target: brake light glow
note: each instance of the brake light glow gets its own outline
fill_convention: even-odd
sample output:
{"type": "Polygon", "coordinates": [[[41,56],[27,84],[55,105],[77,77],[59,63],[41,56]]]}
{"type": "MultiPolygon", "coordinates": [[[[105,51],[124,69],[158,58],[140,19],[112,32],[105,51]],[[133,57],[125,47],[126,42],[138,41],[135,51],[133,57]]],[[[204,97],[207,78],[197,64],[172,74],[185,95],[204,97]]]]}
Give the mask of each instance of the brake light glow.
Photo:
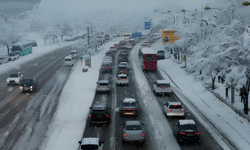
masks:
{"type": "Polygon", "coordinates": [[[120,78],[117,78],[117,80],[120,80],[120,78]]]}
{"type": "Polygon", "coordinates": [[[172,109],[168,109],[168,111],[172,111],[172,109]]]}
{"type": "Polygon", "coordinates": [[[184,109],[180,109],[180,111],[184,111],[184,109]]]}
{"type": "Polygon", "coordinates": [[[181,132],[180,133],[181,135],[185,135],[187,133],[181,132]]]}
{"type": "Polygon", "coordinates": [[[145,137],[145,133],[142,133],[142,137],[145,137]]]}
{"type": "Polygon", "coordinates": [[[195,135],[199,135],[200,133],[201,132],[196,132],[195,135]]]}
{"type": "Polygon", "coordinates": [[[89,115],[90,119],[93,115],[91,114],[89,115]]]}
{"type": "Polygon", "coordinates": [[[124,132],[123,136],[126,137],[126,134],[124,132]]]}
{"type": "Polygon", "coordinates": [[[109,118],[109,114],[106,114],[107,118],[109,118]]]}
{"type": "Polygon", "coordinates": [[[128,80],[128,78],[124,79],[127,80],[128,80]]]}
{"type": "Polygon", "coordinates": [[[176,106],[178,105],[173,105],[176,106]]]}

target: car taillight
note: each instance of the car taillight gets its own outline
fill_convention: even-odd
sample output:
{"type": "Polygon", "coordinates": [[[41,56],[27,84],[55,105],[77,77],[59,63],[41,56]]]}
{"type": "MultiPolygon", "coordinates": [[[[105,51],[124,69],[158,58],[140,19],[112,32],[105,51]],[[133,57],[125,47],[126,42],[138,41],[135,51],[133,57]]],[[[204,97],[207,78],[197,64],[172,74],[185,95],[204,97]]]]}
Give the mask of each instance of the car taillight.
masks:
{"type": "Polygon", "coordinates": [[[184,111],[184,109],[180,109],[180,111],[184,111]]]}
{"type": "Polygon", "coordinates": [[[126,134],[124,132],[123,136],[126,137],[126,134]]]}
{"type": "Polygon", "coordinates": [[[199,135],[200,133],[201,132],[196,132],[195,135],[199,135]]]}
{"type": "Polygon", "coordinates": [[[168,109],[168,111],[172,111],[172,109],[168,109]]]}
{"type": "Polygon", "coordinates": [[[109,114],[106,114],[107,118],[109,118],[109,114]]]}
{"type": "Polygon", "coordinates": [[[145,133],[142,133],[142,137],[146,136],[145,135],[145,133]]]}
{"type": "Polygon", "coordinates": [[[187,133],[181,132],[180,133],[181,135],[185,135],[187,133]]]}
{"type": "Polygon", "coordinates": [[[127,80],[128,80],[128,78],[124,79],[127,80]]]}
{"type": "Polygon", "coordinates": [[[117,80],[120,80],[120,78],[117,78],[117,80]]]}
{"type": "Polygon", "coordinates": [[[178,105],[173,105],[176,107],[178,105]]]}
{"type": "Polygon", "coordinates": [[[90,119],[93,115],[91,114],[89,115],[90,119]]]}

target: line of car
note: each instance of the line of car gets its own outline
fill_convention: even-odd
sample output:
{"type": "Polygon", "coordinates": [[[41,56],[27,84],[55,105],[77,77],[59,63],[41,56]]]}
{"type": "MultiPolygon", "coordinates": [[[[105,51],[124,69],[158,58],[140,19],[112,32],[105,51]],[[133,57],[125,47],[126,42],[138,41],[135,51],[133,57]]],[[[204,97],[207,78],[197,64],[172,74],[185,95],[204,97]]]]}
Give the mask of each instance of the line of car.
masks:
{"type": "MultiPolygon", "coordinates": [[[[184,142],[193,142],[200,143],[200,133],[193,119],[185,119],[185,112],[183,106],[180,102],[173,102],[169,101],[163,105],[163,111],[168,119],[176,117],[180,117],[183,118],[177,121],[173,128],[173,133],[179,143],[184,142]]],[[[124,121],[122,132],[122,142],[125,143],[129,142],[143,144],[146,136],[145,131],[143,128],[143,124],[138,120],[124,121]]],[[[93,105],[90,109],[89,121],[91,125],[95,124],[100,125],[104,124],[108,126],[110,122],[110,106],[109,108],[104,105],[93,105]],[[106,118],[106,120],[101,120],[97,119],[97,116],[101,116],[101,118],[106,118]],[[98,114],[95,118],[95,113],[98,114]],[[92,122],[96,119],[97,122],[92,122]]],[[[118,56],[118,60],[119,64],[117,68],[117,76],[116,85],[129,85],[129,78],[128,74],[129,68],[127,51],[122,50],[118,56]]],[[[121,104],[120,112],[122,116],[137,116],[138,114],[137,110],[138,106],[138,102],[133,98],[126,97],[123,101],[120,102],[121,104]]],[[[152,87],[153,92],[157,96],[163,96],[172,94],[172,89],[168,80],[156,80],[152,87]]],[[[96,89],[97,93],[111,93],[111,83],[107,80],[98,80],[96,89]]],[[[110,50],[110,51],[106,53],[103,63],[108,61],[105,60],[111,60],[113,63],[113,54],[118,50],[110,50]]],[[[159,56],[158,60],[165,59],[165,51],[160,49],[157,53],[159,56]]],[[[102,66],[99,73],[112,73],[113,68],[109,67],[109,71],[100,71],[105,69],[102,64],[102,66]]],[[[98,148],[102,149],[104,142],[100,142],[98,148]]],[[[142,43],[148,47],[149,47],[150,43],[148,42],[142,43]]],[[[80,145],[84,145],[83,140],[78,142],[80,145]]],[[[98,138],[95,138],[96,141],[102,141],[98,138]]],[[[109,64],[113,67],[113,64],[109,62],[109,64]]],[[[117,44],[113,47],[118,46],[117,44]]]]}

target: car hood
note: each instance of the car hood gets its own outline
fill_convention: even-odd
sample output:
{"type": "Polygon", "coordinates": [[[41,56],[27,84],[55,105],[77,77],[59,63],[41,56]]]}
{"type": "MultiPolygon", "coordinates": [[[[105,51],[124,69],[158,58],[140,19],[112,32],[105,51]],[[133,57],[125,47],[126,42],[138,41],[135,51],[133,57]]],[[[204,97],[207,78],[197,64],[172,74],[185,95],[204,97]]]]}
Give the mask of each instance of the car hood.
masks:
{"type": "Polygon", "coordinates": [[[21,86],[28,87],[33,85],[33,83],[27,83],[29,84],[24,83],[26,84],[21,84],[21,86]]]}
{"type": "Polygon", "coordinates": [[[11,80],[15,80],[19,78],[17,77],[9,77],[6,79],[11,80]]]}

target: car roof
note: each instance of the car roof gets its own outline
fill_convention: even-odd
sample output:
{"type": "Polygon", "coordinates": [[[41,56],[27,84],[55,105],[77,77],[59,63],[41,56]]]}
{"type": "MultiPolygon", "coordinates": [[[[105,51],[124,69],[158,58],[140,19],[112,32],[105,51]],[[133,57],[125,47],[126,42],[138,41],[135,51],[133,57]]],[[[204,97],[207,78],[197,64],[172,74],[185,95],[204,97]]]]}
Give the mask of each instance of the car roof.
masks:
{"type": "Polygon", "coordinates": [[[109,83],[109,81],[107,80],[99,80],[98,83],[109,83]]]}
{"type": "Polygon", "coordinates": [[[164,84],[169,83],[167,84],[171,83],[167,80],[156,80],[157,84],[164,84]]]}
{"type": "Polygon", "coordinates": [[[171,105],[183,105],[179,102],[168,102],[170,106],[171,105]]]}
{"type": "Polygon", "coordinates": [[[72,50],[69,52],[76,52],[76,50],[72,50]]]}
{"type": "Polygon", "coordinates": [[[125,74],[118,74],[118,77],[127,77],[127,75],[125,74]]]}
{"type": "Polygon", "coordinates": [[[136,102],[134,98],[126,98],[122,101],[125,102],[136,102]]]}
{"type": "Polygon", "coordinates": [[[128,62],[119,62],[121,63],[119,64],[124,63],[128,64],[128,62]]]}
{"type": "Polygon", "coordinates": [[[93,105],[92,108],[94,110],[105,110],[106,109],[106,105],[99,104],[97,105],[93,105]]]}
{"type": "Polygon", "coordinates": [[[84,138],[82,139],[82,143],[80,144],[84,145],[87,144],[85,145],[97,144],[98,146],[99,142],[99,138],[90,137],[88,138],[84,138]]]}
{"type": "Polygon", "coordinates": [[[179,120],[180,125],[191,125],[189,124],[193,125],[197,125],[196,124],[194,121],[194,120],[189,119],[191,120],[187,119],[185,120],[179,120]]]}
{"type": "Polygon", "coordinates": [[[65,59],[72,59],[72,57],[70,56],[66,56],[65,59]]]}
{"type": "Polygon", "coordinates": [[[128,125],[141,125],[140,122],[141,121],[135,121],[137,120],[133,121],[125,121],[125,124],[128,125]]]}

